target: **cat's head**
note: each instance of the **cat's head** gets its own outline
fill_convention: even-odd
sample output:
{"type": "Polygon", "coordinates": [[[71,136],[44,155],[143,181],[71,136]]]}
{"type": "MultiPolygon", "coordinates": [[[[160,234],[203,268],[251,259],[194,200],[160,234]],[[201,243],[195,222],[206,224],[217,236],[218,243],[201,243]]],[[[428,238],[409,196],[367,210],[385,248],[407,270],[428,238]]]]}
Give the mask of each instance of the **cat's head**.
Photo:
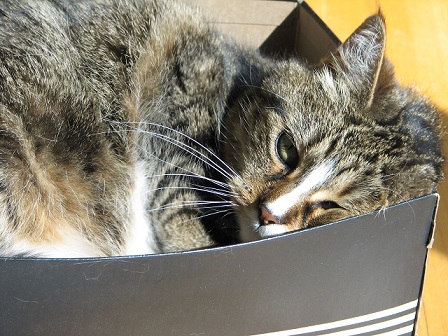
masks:
{"type": "Polygon", "coordinates": [[[369,18],[331,55],[315,67],[296,60],[287,60],[276,63],[253,64],[249,76],[243,79],[237,98],[232,101],[223,132],[225,160],[241,175],[230,180],[232,192],[237,195],[234,199],[242,239],[247,241],[307,227],[316,226],[379,209],[391,204],[433,191],[440,175],[442,158],[439,141],[440,128],[435,109],[423,98],[408,89],[401,88],[394,79],[393,68],[384,58],[385,44],[385,27],[383,17],[377,15],[369,18]]]}

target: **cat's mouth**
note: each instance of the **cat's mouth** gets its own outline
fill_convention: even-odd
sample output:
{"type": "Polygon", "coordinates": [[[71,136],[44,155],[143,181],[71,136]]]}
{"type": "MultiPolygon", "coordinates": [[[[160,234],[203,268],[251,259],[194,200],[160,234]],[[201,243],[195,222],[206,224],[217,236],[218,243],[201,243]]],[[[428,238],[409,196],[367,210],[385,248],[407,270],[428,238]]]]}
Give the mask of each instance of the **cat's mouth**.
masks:
{"type": "Polygon", "coordinates": [[[280,219],[275,216],[262,205],[258,205],[258,224],[256,230],[261,237],[268,237],[277,235],[285,233],[288,231],[287,226],[281,223],[281,219],[280,219]]]}
{"type": "Polygon", "coordinates": [[[245,208],[242,212],[238,214],[240,225],[240,238],[245,242],[259,240],[261,239],[279,235],[290,231],[286,225],[280,222],[272,220],[267,220],[263,214],[262,210],[259,205],[260,204],[255,203],[245,208]]]}

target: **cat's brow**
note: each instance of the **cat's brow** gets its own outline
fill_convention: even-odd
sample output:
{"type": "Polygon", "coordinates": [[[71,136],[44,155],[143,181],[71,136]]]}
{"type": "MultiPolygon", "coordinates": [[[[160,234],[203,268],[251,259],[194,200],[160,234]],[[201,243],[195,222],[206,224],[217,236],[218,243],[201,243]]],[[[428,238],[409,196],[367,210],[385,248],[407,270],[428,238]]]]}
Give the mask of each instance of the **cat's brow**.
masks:
{"type": "MultiPolygon", "coordinates": [[[[263,87],[259,86],[249,85],[249,84],[245,86],[261,91],[259,93],[261,100],[265,105],[266,108],[271,109],[276,113],[283,118],[288,114],[288,110],[283,106],[286,105],[293,106],[291,102],[283,96],[273,91],[263,87]]],[[[298,113],[298,109],[294,108],[295,112],[298,113]]]]}
{"type": "Polygon", "coordinates": [[[273,111],[281,117],[284,118],[287,116],[287,110],[283,107],[281,103],[277,102],[272,106],[270,107],[273,111]]]}

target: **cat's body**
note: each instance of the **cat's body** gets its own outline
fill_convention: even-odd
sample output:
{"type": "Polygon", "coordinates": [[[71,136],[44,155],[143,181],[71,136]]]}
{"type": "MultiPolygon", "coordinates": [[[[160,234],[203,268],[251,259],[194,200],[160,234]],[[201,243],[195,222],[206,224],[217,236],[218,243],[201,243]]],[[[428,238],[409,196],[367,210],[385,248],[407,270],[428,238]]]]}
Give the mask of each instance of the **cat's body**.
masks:
{"type": "Polygon", "coordinates": [[[436,111],[424,98],[396,84],[390,65],[384,61],[384,25],[380,16],[372,17],[333,56],[314,67],[297,60],[271,60],[244,49],[222,37],[197,12],[174,1],[112,0],[82,1],[11,1],[0,3],[0,256],[67,257],[139,254],[194,249],[238,240],[252,240],[367,212],[434,191],[441,174],[440,128],[436,111]]]}

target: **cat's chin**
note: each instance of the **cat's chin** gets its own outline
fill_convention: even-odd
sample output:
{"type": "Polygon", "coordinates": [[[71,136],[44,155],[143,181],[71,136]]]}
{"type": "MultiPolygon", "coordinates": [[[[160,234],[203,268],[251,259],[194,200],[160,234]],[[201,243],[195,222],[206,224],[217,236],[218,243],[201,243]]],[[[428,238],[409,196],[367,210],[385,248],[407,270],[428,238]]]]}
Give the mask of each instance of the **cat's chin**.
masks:
{"type": "Polygon", "coordinates": [[[275,236],[283,234],[289,231],[285,225],[278,224],[260,225],[259,219],[259,215],[258,210],[248,208],[244,213],[238,214],[239,223],[240,229],[240,239],[244,242],[256,241],[261,239],[275,236]]]}
{"type": "Polygon", "coordinates": [[[260,226],[257,230],[257,231],[263,238],[275,236],[283,234],[289,231],[285,225],[277,224],[268,224],[270,225],[266,225],[260,226]]]}

